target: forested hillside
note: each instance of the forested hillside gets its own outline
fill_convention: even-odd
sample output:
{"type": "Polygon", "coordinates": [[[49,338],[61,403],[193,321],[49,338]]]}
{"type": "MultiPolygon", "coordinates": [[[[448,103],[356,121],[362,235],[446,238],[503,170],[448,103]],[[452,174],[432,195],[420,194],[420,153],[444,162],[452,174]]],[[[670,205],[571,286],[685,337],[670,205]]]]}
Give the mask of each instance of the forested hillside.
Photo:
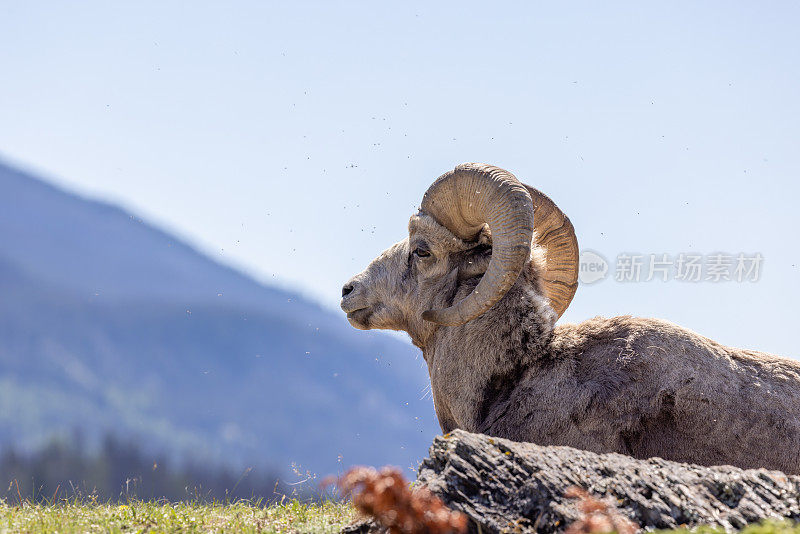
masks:
{"type": "Polygon", "coordinates": [[[290,474],[293,462],[298,470],[323,475],[354,463],[413,465],[422,457],[437,427],[429,394],[425,396],[427,373],[416,349],[384,334],[356,332],[339,316],[287,291],[263,285],[203,255],[186,244],[114,206],[81,198],[8,166],[0,165],[0,444],[31,452],[49,443],[56,434],[68,439],[77,429],[85,433],[88,447],[98,447],[107,432],[135,442],[146,451],[176,459],[206,460],[236,469],[252,464],[290,474]]]}

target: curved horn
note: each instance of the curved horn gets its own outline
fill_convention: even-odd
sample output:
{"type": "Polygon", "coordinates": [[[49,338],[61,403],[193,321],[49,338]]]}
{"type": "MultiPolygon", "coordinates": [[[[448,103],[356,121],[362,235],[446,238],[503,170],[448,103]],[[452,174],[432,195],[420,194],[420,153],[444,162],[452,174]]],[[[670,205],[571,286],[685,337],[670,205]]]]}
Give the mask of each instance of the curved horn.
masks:
{"type": "Polygon", "coordinates": [[[534,188],[525,185],[534,203],[534,227],[537,245],[543,247],[546,255],[546,269],[543,275],[543,283],[545,294],[549,299],[552,307],[559,317],[564,313],[572,299],[578,287],[579,264],[579,249],[573,225],[569,219],[548,196],[534,188]]]}
{"type": "Polygon", "coordinates": [[[426,320],[445,325],[456,325],[463,324],[483,314],[502,298],[515,282],[529,257],[533,233],[534,207],[529,191],[509,172],[493,166],[474,163],[465,163],[438,178],[430,187],[423,197],[421,209],[461,239],[474,240],[486,223],[492,233],[492,253],[490,263],[484,275],[473,292],[457,304],[444,309],[427,311],[421,316],[426,320]]]}

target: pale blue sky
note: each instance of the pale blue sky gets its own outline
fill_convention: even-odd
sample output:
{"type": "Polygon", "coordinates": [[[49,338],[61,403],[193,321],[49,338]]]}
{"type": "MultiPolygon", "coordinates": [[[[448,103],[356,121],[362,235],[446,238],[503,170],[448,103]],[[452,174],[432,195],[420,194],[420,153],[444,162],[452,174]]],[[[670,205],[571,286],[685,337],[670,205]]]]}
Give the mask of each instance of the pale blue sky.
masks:
{"type": "Polygon", "coordinates": [[[580,244],[613,260],[619,253],[760,252],[765,259],[759,283],[619,283],[609,280],[580,288],[565,320],[626,313],[667,318],[727,343],[800,357],[794,324],[800,291],[795,231],[800,225],[796,204],[800,166],[800,6],[789,2],[538,3],[524,2],[381,3],[373,2],[128,2],[0,2],[0,157],[39,172],[70,189],[117,202],[180,235],[218,259],[239,266],[260,279],[298,288],[330,308],[336,308],[341,284],[387,246],[405,235],[407,221],[431,180],[460,161],[481,161],[503,166],[553,197],[576,224],[580,244]]]}

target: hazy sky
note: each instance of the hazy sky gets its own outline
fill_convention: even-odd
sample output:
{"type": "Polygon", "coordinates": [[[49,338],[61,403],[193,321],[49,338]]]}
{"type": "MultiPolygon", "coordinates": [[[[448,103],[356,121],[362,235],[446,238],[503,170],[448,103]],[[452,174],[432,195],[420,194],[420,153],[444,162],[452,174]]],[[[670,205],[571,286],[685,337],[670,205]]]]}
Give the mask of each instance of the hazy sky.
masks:
{"type": "Polygon", "coordinates": [[[43,174],[70,189],[118,203],[181,236],[219,260],[241,267],[259,279],[294,287],[335,309],[342,283],[388,245],[404,237],[407,222],[432,179],[460,162],[477,161],[499,164],[550,195],[574,221],[581,247],[601,253],[611,263],[608,280],[581,287],[565,320],[626,313],[667,318],[727,343],[800,357],[794,322],[800,297],[797,202],[800,167],[800,9],[796,3],[717,2],[605,3],[400,2],[219,2],[0,2],[0,158],[43,174]],[[758,283],[677,282],[623,283],[614,281],[616,259],[620,253],[644,254],[643,279],[647,276],[649,254],[714,254],[762,253],[764,260],[758,283]]]}

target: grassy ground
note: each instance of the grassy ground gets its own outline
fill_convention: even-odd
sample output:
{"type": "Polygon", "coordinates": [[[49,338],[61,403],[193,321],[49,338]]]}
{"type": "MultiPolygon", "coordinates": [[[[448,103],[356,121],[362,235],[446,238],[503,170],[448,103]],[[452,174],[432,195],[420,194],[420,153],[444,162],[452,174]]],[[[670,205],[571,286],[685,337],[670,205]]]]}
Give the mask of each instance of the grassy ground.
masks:
{"type": "MultiPolygon", "coordinates": [[[[739,532],[742,534],[800,534],[800,525],[787,521],[767,521],[761,524],[749,525],[739,532]]],[[[720,528],[700,527],[692,531],[685,529],[680,529],[672,531],[659,531],[663,534],[725,534],[725,530],[720,528]]]]}
{"type": "MultiPolygon", "coordinates": [[[[187,503],[171,504],[135,501],[127,504],[99,504],[76,501],[53,504],[7,504],[0,500],[0,533],[60,533],[228,533],[309,533],[313,534],[334,533],[357,517],[356,512],[349,504],[330,502],[319,504],[307,504],[295,501],[280,505],[261,506],[245,503],[227,504],[195,504],[187,503]]],[[[800,534],[800,525],[784,522],[767,522],[763,524],[748,526],[741,534],[800,534]]],[[[724,534],[724,530],[702,527],[691,532],[695,534],[724,534]]],[[[690,534],[689,530],[664,531],[659,534],[690,534]]]]}
{"type": "Polygon", "coordinates": [[[245,503],[229,504],[193,504],[189,503],[171,504],[133,501],[127,504],[95,504],[76,501],[53,504],[6,504],[0,501],[0,533],[126,533],[130,532],[179,533],[233,532],[240,533],[292,533],[297,532],[319,534],[336,532],[356,517],[356,511],[348,504],[329,502],[314,505],[293,501],[282,505],[260,506],[245,503]]]}

